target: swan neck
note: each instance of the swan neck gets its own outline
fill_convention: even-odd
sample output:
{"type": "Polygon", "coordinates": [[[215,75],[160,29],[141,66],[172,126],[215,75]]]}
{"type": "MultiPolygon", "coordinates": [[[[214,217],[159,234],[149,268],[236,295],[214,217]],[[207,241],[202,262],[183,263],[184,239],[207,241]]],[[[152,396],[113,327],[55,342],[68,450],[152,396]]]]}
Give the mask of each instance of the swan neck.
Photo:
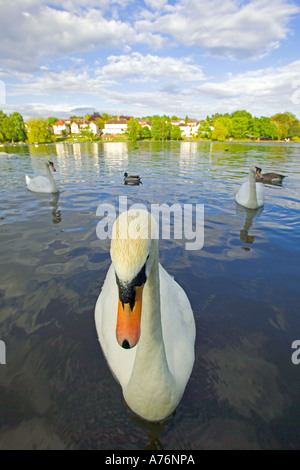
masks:
{"type": "Polygon", "coordinates": [[[143,303],[141,325],[141,334],[139,344],[138,342],[137,356],[147,354],[153,354],[153,348],[163,345],[161,353],[166,362],[162,332],[161,314],[160,295],[159,262],[158,264],[158,252],[153,262],[150,274],[145,285],[143,295],[143,303]]]}
{"type": "Polygon", "coordinates": [[[160,299],[159,266],[158,256],[153,265],[149,276],[145,284],[143,295],[143,301],[140,338],[137,347],[134,365],[130,379],[125,390],[123,390],[125,399],[131,408],[138,414],[154,421],[164,418],[171,411],[170,404],[176,402],[177,387],[175,381],[170,371],[168,365],[162,331],[160,299]],[[160,405],[159,410],[152,406],[153,401],[155,397],[159,397],[160,405]]]}
{"type": "Polygon", "coordinates": [[[50,179],[51,186],[54,191],[56,191],[56,186],[55,181],[51,172],[48,164],[46,162],[46,170],[48,175],[49,181],[50,179]]]}
{"type": "Polygon", "coordinates": [[[254,207],[254,208],[257,207],[257,203],[256,186],[255,176],[253,172],[253,171],[250,170],[249,175],[249,186],[250,184],[249,198],[248,205],[254,207]]]}

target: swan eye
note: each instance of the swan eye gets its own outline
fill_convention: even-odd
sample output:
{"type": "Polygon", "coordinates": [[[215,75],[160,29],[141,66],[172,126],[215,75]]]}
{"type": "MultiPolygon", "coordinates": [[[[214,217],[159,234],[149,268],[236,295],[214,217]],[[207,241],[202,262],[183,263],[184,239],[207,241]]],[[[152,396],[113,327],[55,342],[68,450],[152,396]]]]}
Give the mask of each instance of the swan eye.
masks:
{"type": "Polygon", "coordinates": [[[146,270],[146,262],[137,275],[129,282],[123,282],[118,276],[115,272],[116,277],[116,281],[119,289],[119,298],[122,304],[129,303],[132,309],[135,301],[135,287],[139,287],[143,285],[147,281],[146,270]]]}

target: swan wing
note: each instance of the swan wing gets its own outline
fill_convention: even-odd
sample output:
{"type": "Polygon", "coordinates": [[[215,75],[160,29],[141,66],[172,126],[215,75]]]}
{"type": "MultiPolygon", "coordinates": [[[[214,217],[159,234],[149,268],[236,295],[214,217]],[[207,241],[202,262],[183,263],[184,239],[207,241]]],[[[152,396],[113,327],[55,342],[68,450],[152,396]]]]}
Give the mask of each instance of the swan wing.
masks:
{"type": "Polygon", "coordinates": [[[237,203],[244,206],[248,202],[250,193],[250,186],[249,182],[244,182],[236,194],[235,199],[237,203]]]}
{"type": "Polygon", "coordinates": [[[194,362],[194,347],[196,330],[193,312],[188,298],[185,292],[182,288],[167,272],[160,264],[159,266],[160,286],[161,308],[162,331],[164,343],[168,364],[170,371],[174,376],[177,382],[184,389],[191,373],[194,362]]]}
{"type": "Polygon", "coordinates": [[[258,183],[256,183],[256,195],[257,199],[258,207],[260,207],[264,205],[264,188],[262,184],[258,183]]]}
{"type": "Polygon", "coordinates": [[[37,192],[45,192],[49,193],[53,191],[51,184],[48,178],[44,176],[38,176],[32,179],[29,178],[29,182],[27,184],[27,178],[26,180],[27,186],[30,191],[37,192]]]}

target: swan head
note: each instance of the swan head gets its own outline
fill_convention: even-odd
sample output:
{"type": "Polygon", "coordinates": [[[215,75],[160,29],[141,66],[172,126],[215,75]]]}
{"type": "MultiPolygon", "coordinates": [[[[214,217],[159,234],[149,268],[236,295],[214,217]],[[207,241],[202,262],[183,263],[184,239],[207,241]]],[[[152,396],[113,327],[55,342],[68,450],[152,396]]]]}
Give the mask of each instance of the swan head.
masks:
{"type": "Polygon", "coordinates": [[[48,161],[47,164],[47,166],[50,166],[55,173],[56,170],[54,164],[52,161],[48,161]]]}
{"type": "Polygon", "coordinates": [[[118,310],[116,332],[117,341],[123,348],[128,349],[134,347],[139,341],[142,304],[142,295],[144,286],[149,276],[153,263],[158,252],[158,230],[156,222],[153,218],[147,211],[140,209],[132,209],[121,214],[115,222],[113,228],[111,246],[111,257],[115,272],[119,298],[118,303],[118,310]]]}
{"type": "Polygon", "coordinates": [[[250,168],[250,172],[254,174],[254,176],[256,176],[261,179],[263,179],[263,175],[261,173],[262,169],[259,167],[255,165],[252,165],[250,168]]]}

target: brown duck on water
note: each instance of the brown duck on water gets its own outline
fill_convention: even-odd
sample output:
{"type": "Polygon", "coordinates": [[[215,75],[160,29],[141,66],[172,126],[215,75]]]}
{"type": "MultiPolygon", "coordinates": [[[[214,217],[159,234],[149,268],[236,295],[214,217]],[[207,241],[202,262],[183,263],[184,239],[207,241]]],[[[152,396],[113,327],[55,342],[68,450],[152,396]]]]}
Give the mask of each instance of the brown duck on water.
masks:
{"type": "Polygon", "coordinates": [[[266,173],[262,174],[263,178],[261,179],[256,176],[256,181],[259,182],[273,184],[281,184],[283,180],[286,176],[280,174],[269,172],[271,173],[266,173]]]}
{"type": "Polygon", "coordinates": [[[142,184],[141,178],[137,175],[128,175],[128,174],[126,171],[124,174],[124,184],[137,185],[142,184]]]}

